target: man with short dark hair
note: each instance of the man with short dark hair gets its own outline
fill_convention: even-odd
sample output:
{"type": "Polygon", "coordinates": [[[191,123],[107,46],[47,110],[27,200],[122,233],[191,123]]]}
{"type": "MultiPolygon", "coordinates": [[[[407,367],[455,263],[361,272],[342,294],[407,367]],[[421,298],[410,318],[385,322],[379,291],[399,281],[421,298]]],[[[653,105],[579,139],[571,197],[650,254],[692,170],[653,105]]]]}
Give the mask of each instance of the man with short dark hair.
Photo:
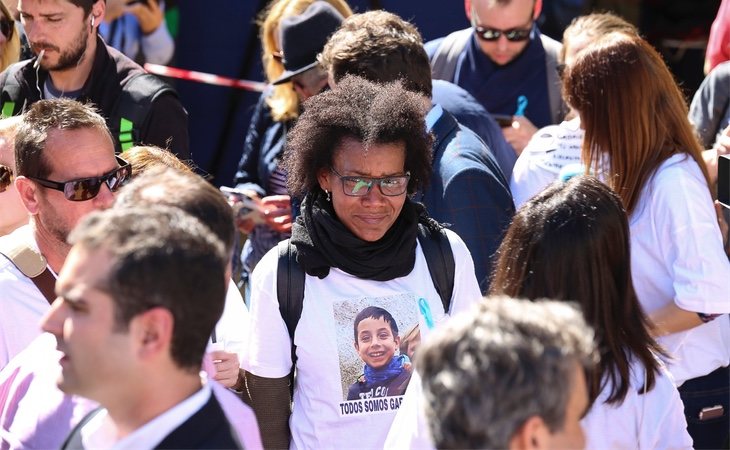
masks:
{"type": "Polygon", "coordinates": [[[153,76],[145,73],[141,67],[115,49],[108,47],[98,35],[97,30],[105,15],[105,0],[19,0],[18,9],[30,46],[36,57],[13,65],[0,74],[2,116],[19,115],[40,99],[65,97],[93,103],[105,118],[114,139],[117,154],[137,143],[153,144],[171,150],[184,160],[190,157],[187,127],[187,114],[178,100],[177,93],[165,83],[153,76]]]}
{"type": "Polygon", "coordinates": [[[67,239],[69,233],[81,218],[92,211],[109,207],[115,198],[113,194],[131,175],[131,167],[120,158],[115,158],[112,139],[104,119],[90,107],[68,99],[37,101],[24,115],[17,131],[15,145],[16,172],[15,185],[22,201],[30,216],[29,224],[0,239],[0,296],[3,312],[0,316],[0,368],[41,333],[37,322],[48,309],[53,297],[53,283],[70,249],[67,239]]]}
{"type": "Polygon", "coordinates": [[[557,70],[557,64],[561,43],[541,34],[535,22],[542,9],[542,0],[465,0],[466,13],[471,23],[471,27],[427,43],[426,47],[433,69],[433,78],[451,81],[467,90],[491,113],[507,116],[512,119],[503,129],[504,136],[519,155],[538,128],[561,122],[568,110],[561,96],[561,88],[557,70]]]}
{"type": "Polygon", "coordinates": [[[223,244],[207,226],[178,208],[158,206],[154,208],[122,208],[93,213],[83,220],[68,238],[73,245],[56,286],[57,298],[43,321],[43,330],[55,334],[61,353],[61,374],[57,382],[62,391],[83,396],[99,402],[103,408],[90,413],[72,432],[62,448],[242,448],[209,385],[202,382],[199,373],[208,338],[223,310],[226,287],[225,273],[228,255],[223,244]]]}
{"type": "Polygon", "coordinates": [[[420,346],[416,365],[422,381],[424,408],[434,445],[439,448],[567,449],[584,448],[586,440],[579,421],[588,409],[589,403],[585,372],[595,364],[597,356],[593,341],[593,332],[586,323],[580,310],[565,302],[516,300],[505,297],[486,298],[471,311],[455,316],[420,346]]]}
{"type": "MultiPolygon", "coordinates": [[[[508,185],[489,148],[469,129],[460,124],[448,110],[424,98],[432,106],[426,118],[426,129],[434,134],[433,153],[433,173],[429,188],[416,194],[416,200],[423,202],[434,219],[452,225],[451,229],[462,238],[470,251],[474,262],[476,276],[483,294],[488,291],[493,257],[515,211],[508,185]]],[[[332,81],[337,82],[348,74],[358,75],[380,83],[402,79],[405,87],[430,98],[432,94],[431,74],[427,56],[423,48],[421,37],[415,27],[394,14],[383,11],[370,11],[348,17],[332,36],[322,52],[320,59],[329,72],[332,81]]],[[[442,85],[433,84],[433,92],[442,85]]]]}

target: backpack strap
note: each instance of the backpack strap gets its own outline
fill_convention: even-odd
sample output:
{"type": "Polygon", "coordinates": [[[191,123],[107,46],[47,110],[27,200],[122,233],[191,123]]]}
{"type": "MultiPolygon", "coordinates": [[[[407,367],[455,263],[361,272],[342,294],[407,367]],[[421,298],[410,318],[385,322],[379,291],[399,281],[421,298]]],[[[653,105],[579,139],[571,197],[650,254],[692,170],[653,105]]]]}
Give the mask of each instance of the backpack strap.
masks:
{"type": "Polygon", "coordinates": [[[444,227],[440,228],[438,232],[429,230],[424,224],[418,223],[418,240],[420,244],[426,260],[430,275],[436,290],[440,296],[445,313],[448,314],[450,309],[451,298],[453,294],[455,274],[455,263],[452,249],[444,227]]]}
{"type": "Polygon", "coordinates": [[[459,56],[466,46],[471,36],[472,32],[472,28],[456,31],[444,37],[430,60],[432,71],[432,79],[440,79],[448,81],[453,81],[459,56]]]}
{"type": "MultiPolygon", "coordinates": [[[[286,239],[277,244],[278,259],[277,270],[277,297],[280,313],[286,325],[291,341],[291,351],[292,365],[296,366],[296,346],[294,342],[294,336],[297,325],[302,313],[305,281],[305,273],[301,266],[296,259],[297,252],[295,246],[291,245],[290,240],[286,239]]],[[[455,273],[455,263],[452,249],[444,228],[440,228],[438,232],[432,231],[424,225],[419,223],[418,228],[418,239],[425,257],[431,278],[440,297],[446,314],[450,311],[451,298],[453,294],[455,273]]]]}
{"type": "Polygon", "coordinates": [[[21,87],[17,79],[17,75],[24,66],[26,64],[17,63],[10,66],[6,69],[5,82],[2,89],[0,111],[0,118],[7,118],[19,114],[25,100],[21,98],[22,92],[21,87]]]}
{"type": "Polygon", "coordinates": [[[305,273],[301,266],[296,259],[297,251],[295,246],[291,245],[290,240],[288,239],[277,243],[278,254],[277,277],[277,295],[280,313],[286,325],[291,341],[292,364],[296,366],[296,347],[294,343],[294,336],[297,325],[302,313],[304,295],[305,273]]]}
{"type": "Polygon", "coordinates": [[[552,123],[556,124],[560,123],[568,112],[562,99],[561,92],[561,81],[558,74],[557,66],[562,45],[558,42],[541,33],[541,41],[546,54],[545,60],[547,84],[550,111],[552,123]]]}
{"type": "Polygon", "coordinates": [[[122,152],[141,142],[141,128],[144,123],[151,108],[152,103],[163,93],[170,93],[177,97],[177,93],[165,82],[154,75],[147,73],[141,73],[131,77],[123,86],[121,93],[109,122],[112,135],[117,139],[119,147],[117,152],[122,152]]]}
{"type": "Polygon", "coordinates": [[[13,263],[22,273],[32,281],[50,305],[53,303],[56,297],[55,292],[55,278],[48,268],[46,259],[39,252],[23,243],[15,241],[3,240],[0,244],[0,253],[13,263]]]}

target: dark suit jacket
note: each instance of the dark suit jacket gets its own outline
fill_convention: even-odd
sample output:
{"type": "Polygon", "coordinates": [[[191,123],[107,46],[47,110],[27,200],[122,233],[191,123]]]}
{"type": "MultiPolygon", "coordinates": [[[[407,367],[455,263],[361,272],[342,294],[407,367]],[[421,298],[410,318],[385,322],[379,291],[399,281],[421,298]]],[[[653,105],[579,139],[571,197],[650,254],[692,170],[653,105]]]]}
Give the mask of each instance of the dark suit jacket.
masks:
{"type": "MultiPolygon", "coordinates": [[[[236,433],[230,425],[213,393],[212,392],[210,398],[206,404],[182,424],[163,439],[155,448],[162,449],[239,449],[243,448],[236,433]]],[[[98,409],[88,414],[71,432],[61,448],[71,450],[82,450],[81,429],[102,409],[98,409]]]]}
{"type": "Polygon", "coordinates": [[[488,289],[493,257],[514,214],[514,205],[507,183],[494,158],[479,137],[467,128],[459,124],[451,114],[444,110],[440,118],[436,121],[431,130],[435,137],[433,148],[433,172],[430,185],[420,198],[426,206],[430,215],[438,221],[452,224],[451,229],[461,237],[470,251],[474,261],[476,277],[484,294],[488,289]]]}

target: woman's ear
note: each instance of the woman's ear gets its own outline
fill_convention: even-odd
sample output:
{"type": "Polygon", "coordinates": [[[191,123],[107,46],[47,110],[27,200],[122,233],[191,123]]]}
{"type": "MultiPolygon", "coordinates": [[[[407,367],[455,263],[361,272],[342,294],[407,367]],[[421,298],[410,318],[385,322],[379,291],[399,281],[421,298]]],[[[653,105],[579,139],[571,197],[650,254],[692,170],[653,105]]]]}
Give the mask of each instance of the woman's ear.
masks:
{"type": "Polygon", "coordinates": [[[317,178],[318,182],[321,189],[325,191],[332,191],[330,184],[330,176],[331,172],[326,168],[322,168],[318,171],[317,178]]]}

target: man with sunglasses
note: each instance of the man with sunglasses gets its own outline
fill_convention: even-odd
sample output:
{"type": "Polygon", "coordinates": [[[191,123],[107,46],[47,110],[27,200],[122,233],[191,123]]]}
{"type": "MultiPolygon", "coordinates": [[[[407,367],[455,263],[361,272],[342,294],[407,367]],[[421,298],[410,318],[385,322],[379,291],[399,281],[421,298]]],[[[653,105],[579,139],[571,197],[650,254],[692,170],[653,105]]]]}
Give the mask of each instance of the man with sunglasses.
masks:
{"type": "Polygon", "coordinates": [[[507,117],[502,130],[505,138],[519,155],[538,128],[561,122],[568,110],[561,97],[557,63],[561,44],[541,34],[535,22],[542,8],[542,0],[465,0],[465,9],[472,26],[426,44],[435,79],[451,81],[468,91],[492,114],[507,117]]]}
{"type": "Polygon", "coordinates": [[[0,368],[40,334],[39,321],[53,299],[52,287],[70,248],[66,240],[70,232],[82,217],[93,211],[110,207],[114,199],[113,193],[131,176],[131,167],[119,157],[115,157],[113,140],[104,120],[92,107],[67,99],[37,101],[24,115],[17,131],[15,146],[16,169],[15,186],[30,217],[29,224],[0,239],[0,300],[3,312],[0,316],[0,368]],[[33,264],[35,277],[26,276],[29,259],[33,264]],[[12,260],[9,256],[21,254],[12,260]]]}
{"type": "Polygon", "coordinates": [[[169,149],[182,159],[190,158],[186,113],[179,100],[176,92],[168,85],[154,76],[146,73],[139,65],[118,51],[106,45],[98,34],[98,28],[106,16],[105,0],[18,0],[20,19],[35,57],[12,65],[0,75],[0,109],[3,116],[17,115],[25,111],[38,100],[64,97],[92,103],[100,110],[114,139],[117,154],[138,143],[152,144],[169,149]]]}

